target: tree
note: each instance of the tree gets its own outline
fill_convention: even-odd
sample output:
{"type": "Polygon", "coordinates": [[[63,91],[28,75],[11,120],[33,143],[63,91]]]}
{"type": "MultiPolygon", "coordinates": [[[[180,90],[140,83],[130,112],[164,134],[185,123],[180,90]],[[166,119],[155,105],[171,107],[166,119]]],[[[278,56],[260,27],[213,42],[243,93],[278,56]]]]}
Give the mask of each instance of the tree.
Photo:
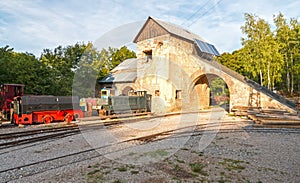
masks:
{"type": "Polygon", "coordinates": [[[123,47],[119,49],[109,47],[108,50],[104,49],[100,51],[96,50],[90,42],[86,47],[85,51],[78,65],[78,69],[75,70],[75,74],[73,82],[73,95],[77,95],[83,97],[88,97],[95,96],[95,86],[97,86],[97,80],[101,79],[107,75],[114,68],[126,59],[135,57],[135,53],[127,49],[127,47],[123,47]]]}
{"type": "Polygon", "coordinates": [[[290,94],[292,94],[300,90],[300,26],[298,20],[292,17],[289,22],[285,19],[282,13],[278,13],[280,14],[274,17],[274,21],[276,29],[272,31],[270,25],[264,20],[252,14],[245,14],[245,25],[241,27],[242,31],[247,37],[242,38],[242,48],[232,53],[224,53],[217,60],[226,66],[253,80],[257,81],[271,89],[282,90],[290,94]]]}
{"type": "Polygon", "coordinates": [[[52,79],[51,88],[49,92],[49,94],[58,95],[71,95],[72,93],[72,86],[74,74],[74,70],[76,70],[83,54],[85,52],[86,46],[85,44],[81,44],[77,43],[73,46],[68,46],[64,48],[61,46],[59,46],[52,51],[52,50],[48,49],[44,49],[44,50],[40,58],[41,62],[48,66],[49,70],[51,70],[51,74],[48,77],[52,79]]]}
{"type": "Polygon", "coordinates": [[[92,43],[84,44],[77,43],[74,45],[67,46],[65,47],[59,46],[52,50],[48,49],[44,49],[39,59],[35,58],[34,54],[26,53],[18,53],[8,46],[0,48],[0,83],[14,83],[25,84],[25,94],[60,95],[70,95],[75,94],[82,97],[94,96],[97,80],[102,78],[107,75],[110,71],[125,59],[135,57],[135,52],[128,50],[125,46],[119,49],[113,48],[103,49],[99,51],[94,48],[92,43]]]}
{"type": "Polygon", "coordinates": [[[217,61],[218,61],[223,65],[245,76],[249,75],[249,73],[247,72],[243,58],[241,54],[242,52],[242,50],[236,50],[238,51],[234,51],[231,53],[223,53],[220,57],[216,57],[217,61]]]}
{"type": "Polygon", "coordinates": [[[282,13],[278,14],[280,15],[274,16],[274,22],[276,26],[276,40],[280,46],[280,52],[283,57],[284,61],[284,68],[286,84],[286,88],[287,92],[291,94],[294,92],[295,78],[296,77],[297,79],[298,73],[297,66],[299,58],[299,24],[297,20],[298,19],[291,19],[289,25],[287,22],[282,13]]]}
{"type": "Polygon", "coordinates": [[[1,76],[1,83],[16,83],[25,85],[25,94],[47,94],[49,87],[50,89],[51,80],[48,79],[48,75],[50,74],[49,69],[48,71],[47,66],[37,60],[33,54],[27,53],[18,53],[13,51],[13,49],[7,46],[3,48],[0,48],[1,76]]]}
{"type": "Polygon", "coordinates": [[[244,61],[248,62],[248,64],[245,64],[247,72],[251,73],[254,78],[259,75],[261,85],[266,85],[269,89],[273,89],[276,81],[279,81],[281,78],[280,72],[281,68],[282,57],[279,53],[279,47],[270,28],[270,26],[265,20],[261,19],[254,15],[250,14],[245,14],[246,21],[244,26],[242,26],[242,31],[246,36],[246,38],[242,38],[242,44],[243,46],[242,53],[244,61]]]}

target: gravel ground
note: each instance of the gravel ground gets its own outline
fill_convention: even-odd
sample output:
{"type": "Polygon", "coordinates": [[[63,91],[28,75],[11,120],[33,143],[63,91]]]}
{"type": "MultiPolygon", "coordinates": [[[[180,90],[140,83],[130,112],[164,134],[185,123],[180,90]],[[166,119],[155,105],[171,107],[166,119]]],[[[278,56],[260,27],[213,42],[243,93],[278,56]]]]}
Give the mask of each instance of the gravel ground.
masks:
{"type": "Polygon", "coordinates": [[[224,115],[217,111],[213,113],[200,114],[195,119],[195,115],[172,116],[161,119],[145,121],[128,125],[122,125],[106,128],[100,126],[98,129],[88,130],[82,126],[82,134],[72,136],[19,149],[9,152],[9,149],[0,152],[1,171],[33,162],[37,162],[64,155],[90,149],[97,149],[88,152],[45,163],[22,168],[12,171],[0,173],[0,182],[131,182],[300,182],[300,148],[299,144],[300,130],[289,132],[285,130],[268,130],[264,132],[256,131],[251,122],[240,118],[224,115]],[[120,141],[163,132],[164,131],[172,131],[169,133],[160,135],[144,141],[135,141],[118,144],[120,141]],[[105,148],[98,148],[111,143],[116,145],[105,148]],[[196,122],[198,126],[195,128],[196,122]]]}

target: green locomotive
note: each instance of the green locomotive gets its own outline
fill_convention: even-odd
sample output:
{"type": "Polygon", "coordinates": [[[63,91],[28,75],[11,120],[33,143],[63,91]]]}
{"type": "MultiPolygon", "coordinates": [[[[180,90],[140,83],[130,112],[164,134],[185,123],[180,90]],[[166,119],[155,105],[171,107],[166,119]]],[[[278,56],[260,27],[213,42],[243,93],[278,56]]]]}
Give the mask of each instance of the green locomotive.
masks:
{"type": "Polygon", "coordinates": [[[151,100],[151,95],[147,94],[147,92],[145,91],[135,91],[137,92],[132,92],[127,96],[108,96],[107,99],[107,104],[103,106],[103,111],[104,109],[106,115],[118,114],[125,113],[135,113],[150,112],[151,100]]]}

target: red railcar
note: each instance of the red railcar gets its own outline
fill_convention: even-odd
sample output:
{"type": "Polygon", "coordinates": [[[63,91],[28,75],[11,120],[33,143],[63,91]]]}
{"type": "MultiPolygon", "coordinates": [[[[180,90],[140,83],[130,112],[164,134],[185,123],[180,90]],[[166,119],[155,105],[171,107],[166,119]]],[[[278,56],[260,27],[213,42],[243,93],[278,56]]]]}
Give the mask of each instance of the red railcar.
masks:
{"type": "Polygon", "coordinates": [[[73,96],[24,96],[18,97],[14,100],[14,109],[13,122],[16,124],[21,124],[44,123],[50,123],[56,121],[63,121],[70,122],[75,119],[83,117],[83,113],[79,105],[79,97],[73,96]]]}
{"type": "Polygon", "coordinates": [[[11,112],[10,111],[11,106],[10,106],[15,97],[19,96],[23,96],[24,90],[24,85],[20,84],[0,84],[0,107],[1,109],[0,114],[1,112],[0,118],[4,119],[5,120],[10,120],[12,116],[11,112]]]}

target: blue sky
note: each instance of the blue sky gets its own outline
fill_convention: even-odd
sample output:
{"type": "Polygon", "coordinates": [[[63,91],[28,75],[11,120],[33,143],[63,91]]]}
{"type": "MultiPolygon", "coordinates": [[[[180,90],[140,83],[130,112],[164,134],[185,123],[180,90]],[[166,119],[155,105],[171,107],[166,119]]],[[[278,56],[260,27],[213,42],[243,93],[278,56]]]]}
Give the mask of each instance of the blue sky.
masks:
{"type": "MultiPolygon", "coordinates": [[[[179,25],[199,35],[208,42],[214,44],[220,53],[227,52],[231,52],[241,47],[240,42],[242,35],[240,27],[244,24],[244,13],[253,13],[266,20],[272,25],[273,15],[277,15],[280,11],[284,14],[286,18],[299,18],[300,0],[254,0],[250,1],[234,0],[168,0],[134,0],[130,1],[120,0],[87,0],[83,1],[77,0],[25,0],[21,1],[13,0],[0,0],[0,47],[8,45],[17,51],[32,53],[39,57],[44,48],[52,49],[60,45],[65,46],[74,44],[77,42],[94,42],[109,32],[123,25],[134,22],[144,22],[149,16],[179,25]]],[[[132,31],[128,31],[129,40],[133,40],[132,31]]],[[[122,33],[126,36],[126,32],[122,33]]]]}

